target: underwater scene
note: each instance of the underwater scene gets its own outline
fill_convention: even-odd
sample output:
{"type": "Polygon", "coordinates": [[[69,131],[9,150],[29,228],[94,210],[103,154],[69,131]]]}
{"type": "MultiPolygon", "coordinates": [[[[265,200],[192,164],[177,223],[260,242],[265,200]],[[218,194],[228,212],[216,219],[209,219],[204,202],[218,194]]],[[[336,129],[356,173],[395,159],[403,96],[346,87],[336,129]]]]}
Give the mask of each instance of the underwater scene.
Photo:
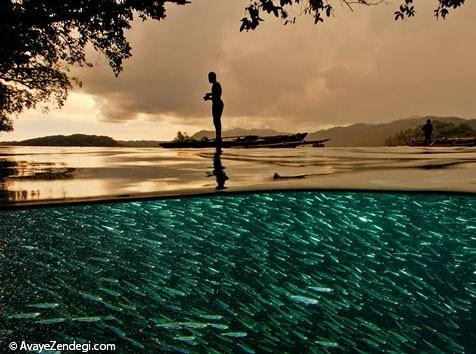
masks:
{"type": "Polygon", "coordinates": [[[190,353],[257,353],[272,352],[347,353],[408,352],[431,353],[472,353],[476,347],[476,198],[470,195],[363,192],[302,191],[226,195],[2,211],[0,229],[0,338],[3,347],[13,340],[43,343],[54,340],[65,343],[78,342],[115,343],[118,353],[150,353],[167,352],[190,353]]]}

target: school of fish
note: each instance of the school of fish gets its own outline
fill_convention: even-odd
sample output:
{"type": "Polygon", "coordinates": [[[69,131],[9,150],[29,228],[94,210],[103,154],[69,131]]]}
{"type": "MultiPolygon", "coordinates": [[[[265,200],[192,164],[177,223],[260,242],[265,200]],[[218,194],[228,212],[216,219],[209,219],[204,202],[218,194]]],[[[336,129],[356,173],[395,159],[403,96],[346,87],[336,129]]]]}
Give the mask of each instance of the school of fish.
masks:
{"type": "Polygon", "coordinates": [[[119,353],[148,353],[167,352],[190,353],[263,353],[267,352],[354,353],[471,353],[476,347],[476,200],[475,196],[435,194],[316,192],[285,192],[171,199],[150,201],[2,211],[0,230],[0,338],[1,345],[20,338],[32,343],[44,343],[50,340],[66,343],[74,342],[115,343],[119,353]]]}

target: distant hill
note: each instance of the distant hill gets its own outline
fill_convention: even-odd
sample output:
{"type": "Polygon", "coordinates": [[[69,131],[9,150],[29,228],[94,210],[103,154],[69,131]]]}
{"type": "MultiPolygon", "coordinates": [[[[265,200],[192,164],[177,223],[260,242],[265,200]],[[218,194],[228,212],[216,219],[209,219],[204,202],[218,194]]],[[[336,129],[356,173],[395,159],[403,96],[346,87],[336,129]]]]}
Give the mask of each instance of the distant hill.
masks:
{"type": "MultiPolygon", "coordinates": [[[[394,136],[404,130],[413,129],[425,123],[426,119],[437,120],[441,122],[450,123],[457,125],[464,123],[471,127],[472,129],[476,129],[476,119],[467,119],[456,117],[445,117],[425,116],[396,120],[388,123],[374,124],[359,123],[344,127],[336,127],[311,133],[306,138],[306,140],[319,140],[328,138],[331,140],[325,144],[328,146],[333,147],[339,146],[343,147],[350,146],[384,146],[386,139],[394,136]]],[[[112,147],[120,146],[129,147],[157,147],[160,141],[151,140],[117,141],[110,137],[106,136],[102,136],[78,134],[66,136],[62,135],[50,136],[20,141],[0,142],[0,145],[45,146],[79,146],[112,147]]],[[[246,129],[236,128],[229,130],[225,130],[222,135],[225,137],[234,136],[252,135],[267,136],[289,134],[289,133],[268,129],[246,129]]],[[[199,140],[204,137],[211,138],[215,138],[215,131],[201,130],[192,135],[191,138],[199,140]]]]}
{"type": "Polygon", "coordinates": [[[25,140],[17,142],[0,142],[1,145],[33,146],[80,146],[103,147],[114,147],[119,146],[119,143],[115,140],[107,136],[86,135],[82,134],[75,134],[67,136],[61,135],[49,136],[25,140]]]}
{"type": "Polygon", "coordinates": [[[437,120],[443,122],[457,124],[466,123],[474,129],[476,128],[476,119],[465,119],[457,117],[444,117],[426,116],[424,117],[416,117],[398,120],[387,123],[375,124],[371,124],[359,123],[344,127],[336,127],[311,133],[307,136],[306,140],[316,140],[328,138],[331,140],[325,146],[335,147],[342,146],[340,147],[352,146],[356,147],[361,146],[384,146],[386,139],[393,136],[403,130],[414,128],[425,123],[426,119],[437,120]]]}
{"type": "MultiPolygon", "coordinates": [[[[222,136],[225,137],[240,136],[249,135],[270,136],[277,135],[290,134],[288,133],[276,131],[272,129],[251,129],[233,128],[235,129],[225,130],[222,132],[222,136]]],[[[215,138],[215,131],[203,130],[197,132],[190,137],[193,139],[199,140],[204,137],[211,138],[215,138]]]]}

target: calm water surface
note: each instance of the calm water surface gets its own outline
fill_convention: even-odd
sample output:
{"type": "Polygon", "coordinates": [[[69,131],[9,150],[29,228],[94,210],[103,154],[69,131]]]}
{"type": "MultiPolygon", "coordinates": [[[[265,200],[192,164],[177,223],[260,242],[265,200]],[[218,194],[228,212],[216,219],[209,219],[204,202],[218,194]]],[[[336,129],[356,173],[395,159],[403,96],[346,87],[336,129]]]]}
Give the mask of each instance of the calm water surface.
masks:
{"type": "Polygon", "coordinates": [[[157,148],[110,148],[0,147],[0,198],[4,203],[42,202],[54,200],[101,199],[136,196],[181,195],[199,193],[214,193],[218,190],[222,192],[249,190],[270,190],[295,188],[312,189],[338,189],[444,191],[476,192],[476,148],[414,148],[408,147],[386,148],[319,148],[273,149],[226,149],[219,155],[212,149],[194,149],[172,150],[157,148]]]}

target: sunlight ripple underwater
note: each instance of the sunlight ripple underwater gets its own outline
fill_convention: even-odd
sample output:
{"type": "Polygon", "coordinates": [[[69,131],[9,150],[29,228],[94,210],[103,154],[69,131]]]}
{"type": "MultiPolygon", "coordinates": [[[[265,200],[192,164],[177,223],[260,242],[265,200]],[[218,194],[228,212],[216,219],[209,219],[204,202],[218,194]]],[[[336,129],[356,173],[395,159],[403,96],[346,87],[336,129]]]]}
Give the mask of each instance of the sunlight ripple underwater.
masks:
{"type": "Polygon", "coordinates": [[[16,340],[39,343],[55,340],[62,342],[116,343],[119,353],[156,352],[246,352],[398,352],[455,353],[472,352],[476,346],[476,200],[474,196],[384,193],[292,192],[206,197],[9,211],[1,211],[0,240],[0,340],[3,344],[16,340]]]}

